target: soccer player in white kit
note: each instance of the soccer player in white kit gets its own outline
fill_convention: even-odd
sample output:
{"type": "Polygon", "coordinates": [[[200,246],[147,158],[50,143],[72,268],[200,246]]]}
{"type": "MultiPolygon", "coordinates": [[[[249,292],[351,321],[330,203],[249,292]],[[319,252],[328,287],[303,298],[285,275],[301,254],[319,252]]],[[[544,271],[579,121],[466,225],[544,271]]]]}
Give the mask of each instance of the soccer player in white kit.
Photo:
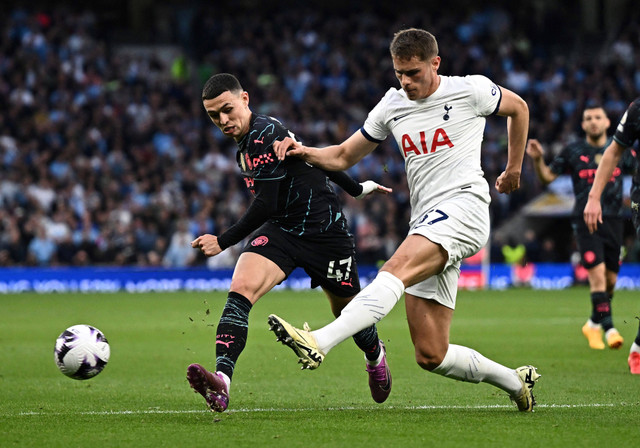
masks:
{"type": "Polygon", "coordinates": [[[269,322],[278,339],[293,349],[305,368],[317,368],[329,350],[358,331],[382,319],[405,293],[406,312],[417,363],[424,369],[454,379],[476,383],[486,382],[506,391],[521,411],[531,411],[536,403],[531,390],[539,376],[535,367],[528,365],[513,370],[488,359],[472,349],[449,343],[449,332],[455,306],[461,260],[474,254],[487,242],[490,230],[489,212],[490,194],[481,166],[481,147],[486,117],[495,114],[507,117],[508,141],[508,160],[504,171],[497,179],[495,186],[500,193],[509,193],[519,188],[521,170],[527,137],[529,114],[527,104],[517,95],[480,75],[454,77],[438,75],[440,60],[436,38],[428,31],[412,28],[396,32],[390,46],[394,70],[402,89],[391,88],[369,114],[362,128],[341,144],[322,148],[309,148],[289,138],[273,145],[278,157],[297,156],[311,164],[330,170],[346,170],[374,150],[391,133],[404,157],[412,209],[409,234],[393,255],[381,268],[376,278],[354,298],[334,321],[319,330],[297,329],[276,315],[269,316],[269,322]]]}

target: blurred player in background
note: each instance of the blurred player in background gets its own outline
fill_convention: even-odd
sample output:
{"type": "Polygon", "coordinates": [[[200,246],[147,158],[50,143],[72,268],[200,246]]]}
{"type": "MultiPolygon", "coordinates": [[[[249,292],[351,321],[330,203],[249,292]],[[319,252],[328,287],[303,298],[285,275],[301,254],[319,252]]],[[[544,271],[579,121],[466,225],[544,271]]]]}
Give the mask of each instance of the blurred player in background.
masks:
{"type": "Polygon", "coordinates": [[[610,179],[604,191],[605,198],[603,214],[606,218],[602,226],[592,234],[587,227],[583,217],[583,213],[594,176],[602,155],[610,140],[607,136],[607,130],[610,126],[610,121],[604,109],[599,106],[590,106],[583,111],[582,128],[586,135],[586,139],[567,145],[548,166],[544,160],[544,151],[541,144],[533,138],[528,143],[526,152],[532,159],[535,171],[540,181],[546,185],[552,182],[561,174],[570,174],[575,198],[572,220],[572,226],[583,266],[587,269],[592,309],[591,315],[582,328],[582,332],[592,349],[604,350],[603,330],[608,346],[613,349],[619,349],[623,343],[623,338],[613,324],[611,305],[620,265],[620,258],[624,227],[622,215],[622,174],[633,172],[635,162],[632,157],[624,157],[610,179]]]}
{"type": "MultiPolygon", "coordinates": [[[[589,193],[588,200],[584,210],[584,220],[590,232],[597,232],[603,223],[603,206],[606,210],[606,203],[601,205],[603,192],[608,181],[613,174],[627,148],[631,149],[630,153],[636,158],[636,171],[633,177],[631,192],[632,219],[636,230],[636,236],[640,239],[640,214],[639,210],[640,202],[640,156],[632,147],[634,142],[640,139],[640,97],[634,100],[626,110],[617,127],[611,143],[606,149],[598,167],[593,184],[589,193]]],[[[628,360],[629,367],[632,374],[640,374],[640,324],[636,337],[630,349],[628,360]]]]}
{"type": "Polygon", "coordinates": [[[480,164],[481,145],[487,115],[508,116],[508,161],[504,172],[498,178],[495,186],[500,193],[509,193],[519,188],[529,120],[528,106],[518,95],[479,75],[459,77],[437,75],[440,61],[436,39],[431,33],[420,29],[405,29],[395,34],[390,46],[393,67],[401,89],[391,88],[370,113],[362,128],[341,144],[322,148],[308,148],[289,138],[274,145],[279,158],[284,158],[287,150],[314,165],[333,170],[341,170],[355,165],[392,133],[404,157],[412,210],[409,234],[371,283],[359,293],[333,322],[315,332],[299,330],[273,314],[269,319],[272,330],[311,368],[315,368],[330,349],[356,332],[382,319],[405,293],[407,317],[417,363],[424,369],[454,379],[476,383],[486,382],[506,391],[521,411],[531,411],[535,403],[532,390],[539,375],[534,367],[507,368],[466,347],[449,343],[450,326],[454,311],[461,260],[474,254],[487,243],[490,229],[489,214],[489,188],[480,164]]]}
{"type": "MultiPolygon", "coordinates": [[[[353,239],[341,210],[338,197],[329,182],[329,178],[352,196],[359,198],[373,192],[387,193],[391,191],[371,181],[360,184],[343,172],[326,172],[297,158],[291,158],[284,162],[277,159],[272,148],[273,141],[294,135],[277,120],[265,115],[253,114],[249,107],[249,95],[233,75],[223,73],[212,76],[205,84],[202,95],[204,108],[215,125],[227,136],[235,139],[238,145],[237,161],[247,186],[254,196],[254,200],[239,221],[219,236],[209,234],[201,235],[192,242],[192,247],[200,249],[207,257],[213,257],[256,231],[240,256],[235,267],[227,300],[217,328],[216,345],[216,371],[212,373],[199,364],[191,364],[187,370],[187,378],[192,388],[203,396],[211,410],[222,412],[228,407],[229,390],[236,361],[245,347],[248,331],[249,312],[258,299],[287,278],[296,267],[302,267],[310,277],[312,287],[321,286],[329,299],[334,316],[338,316],[343,308],[360,289],[353,239]]],[[[354,335],[355,342],[364,353],[372,396],[377,403],[385,401],[391,390],[391,378],[385,355],[385,349],[373,323],[354,335]]]]}

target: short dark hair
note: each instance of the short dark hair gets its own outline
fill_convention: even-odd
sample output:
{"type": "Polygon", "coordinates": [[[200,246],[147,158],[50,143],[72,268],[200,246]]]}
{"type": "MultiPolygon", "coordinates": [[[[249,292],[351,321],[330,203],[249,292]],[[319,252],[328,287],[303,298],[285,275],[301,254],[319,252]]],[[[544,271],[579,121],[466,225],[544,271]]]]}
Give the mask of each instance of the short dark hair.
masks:
{"type": "Polygon", "coordinates": [[[438,45],[435,36],[427,31],[415,28],[410,28],[396,32],[394,36],[389,48],[392,57],[408,60],[415,56],[421,60],[426,61],[438,55],[438,45]]]}
{"type": "Polygon", "coordinates": [[[202,101],[215,98],[223,93],[227,91],[234,93],[242,92],[244,90],[236,77],[227,73],[220,73],[210,77],[204,85],[202,93],[202,101]]]}
{"type": "Polygon", "coordinates": [[[594,103],[596,102],[588,104],[584,107],[583,113],[588,110],[598,109],[602,109],[604,111],[605,115],[606,116],[607,116],[607,112],[603,105],[599,103],[594,103]]]}

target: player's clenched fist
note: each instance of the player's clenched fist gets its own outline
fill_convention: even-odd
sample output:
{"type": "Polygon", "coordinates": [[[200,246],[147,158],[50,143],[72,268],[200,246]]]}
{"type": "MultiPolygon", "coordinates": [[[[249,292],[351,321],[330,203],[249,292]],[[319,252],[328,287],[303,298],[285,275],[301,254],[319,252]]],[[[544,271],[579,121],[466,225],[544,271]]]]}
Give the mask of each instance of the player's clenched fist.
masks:
{"type": "Polygon", "coordinates": [[[495,187],[499,193],[504,193],[508,194],[516,190],[520,187],[520,177],[519,173],[509,173],[505,171],[496,179],[495,187]]]}
{"type": "Polygon", "coordinates": [[[222,252],[222,250],[219,245],[217,236],[209,234],[204,235],[200,236],[190,243],[193,248],[199,248],[205,256],[210,257],[214,256],[222,252]]]}

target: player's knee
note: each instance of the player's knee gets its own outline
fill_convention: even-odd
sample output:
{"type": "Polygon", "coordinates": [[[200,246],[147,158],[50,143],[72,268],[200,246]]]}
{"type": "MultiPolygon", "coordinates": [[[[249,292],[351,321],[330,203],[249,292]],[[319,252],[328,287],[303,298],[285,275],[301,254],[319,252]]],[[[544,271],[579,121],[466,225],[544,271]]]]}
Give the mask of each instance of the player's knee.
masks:
{"type": "Polygon", "coordinates": [[[248,288],[246,282],[234,278],[231,282],[229,290],[244,295],[248,288]]]}
{"type": "Polygon", "coordinates": [[[429,371],[433,370],[441,364],[444,358],[445,353],[442,354],[435,350],[427,348],[420,348],[416,347],[415,354],[415,358],[417,363],[421,368],[429,371]]]}
{"type": "Polygon", "coordinates": [[[229,290],[241,294],[246,297],[254,303],[260,297],[265,294],[277,284],[276,280],[264,275],[259,276],[248,274],[243,272],[239,274],[234,272],[229,290]]]}
{"type": "Polygon", "coordinates": [[[235,292],[247,298],[253,302],[253,298],[259,295],[258,288],[251,282],[245,281],[241,278],[237,279],[233,278],[231,283],[229,291],[235,292]]]}

